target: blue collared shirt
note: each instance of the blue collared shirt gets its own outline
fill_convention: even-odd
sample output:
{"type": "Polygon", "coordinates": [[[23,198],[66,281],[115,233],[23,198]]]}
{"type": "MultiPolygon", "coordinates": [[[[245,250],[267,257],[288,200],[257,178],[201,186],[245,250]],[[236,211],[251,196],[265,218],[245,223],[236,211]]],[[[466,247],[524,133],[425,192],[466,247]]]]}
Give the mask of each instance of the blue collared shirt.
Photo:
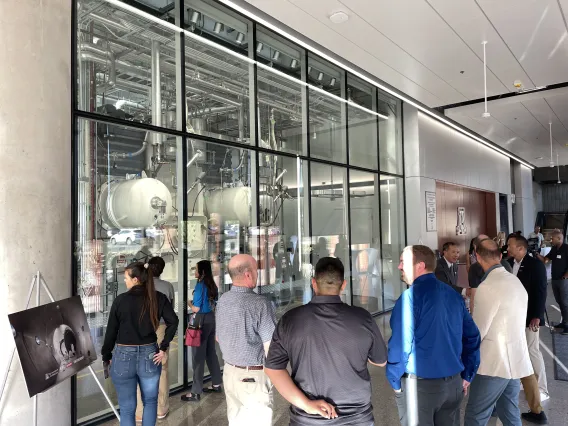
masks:
{"type": "Polygon", "coordinates": [[[479,331],[467,309],[461,295],[446,284],[436,279],[435,274],[426,274],[416,279],[411,287],[405,291],[397,301],[391,315],[390,322],[392,333],[388,346],[388,362],[386,374],[390,384],[396,390],[401,389],[401,377],[406,373],[429,379],[448,377],[461,373],[462,378],[471,382],[477,371],[480,360],[480,336],[479,331]]]}

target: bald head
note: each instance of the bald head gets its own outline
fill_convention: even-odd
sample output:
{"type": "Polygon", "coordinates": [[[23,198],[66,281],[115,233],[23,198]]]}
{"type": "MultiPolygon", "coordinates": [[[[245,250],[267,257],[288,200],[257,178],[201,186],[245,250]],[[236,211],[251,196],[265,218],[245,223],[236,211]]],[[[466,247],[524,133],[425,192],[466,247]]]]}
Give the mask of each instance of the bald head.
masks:
{"type": "Polygon", "coordinates": [[[489,239],[485,239],[480,242],[476,249],[476,253],[478,261],[482,267],[484,271],[486,271],[493,266],[500,264],[502,255],[496,242],[489,239]]]}
{"type": "Polygon", "coordinates": [[[232,281],[232,284],[238,286],[252,288],[256,287],[258,274],[257,273],[257,269],[256,260],[251,256],[247,254],[239,254],[231,258],[228,265],[228,271],[232,281]]]}

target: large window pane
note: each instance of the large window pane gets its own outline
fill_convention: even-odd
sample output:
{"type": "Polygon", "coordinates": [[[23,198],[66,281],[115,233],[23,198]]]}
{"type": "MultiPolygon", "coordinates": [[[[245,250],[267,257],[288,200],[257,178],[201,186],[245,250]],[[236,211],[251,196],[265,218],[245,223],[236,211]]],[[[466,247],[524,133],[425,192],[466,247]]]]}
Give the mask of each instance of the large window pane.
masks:
{"type": "MultiPolygon", "coordinates": [[[[77,46],[78,84],[78,104],[80,109],[127,120],[152,124],[157,126],[181,130],[181,121],[178,96],[179,63],[176,59],[176,50],[179,45],[179,33],[150,20],[144,18],[102,0],[87,0],[81,2],[78,8],[77,46]]],[[[164,8],[163,18],[171,21],[175,15],[176,8],[164,8]]],[[[171,0],[169,4],[176,6],[171,0]]]]}
{"type": "Polygon", "coordinates": [[[315,158],[343,163],[346,162],[345,116],[344,111],[346,103],[340,99],[331,96],[322,91],[311,88],[308,90],[309,98],[309,115],[310,157],[315,158]]]}
{"type": "MultiPolygon", "coordinates": [[[[111,305],[116,296],[126,291],[124,280],[124,266],[136,260],[144,261],[153,256],[162,256],[166,263],[162,278],[172,283],[176,292],[174,308],[179,316],[184,310],[181,265],[179,261],[180,237],[181,186],[181,138],[149,132],[130,127],[80,119],[78,123],[78,133],[75,141],[77,157],[77,208],[78,214],[75,251],[77,292],[82,298],[97,352],[100,354],[111,305]],[[157,140],[162,144],[154,146],[146,141],[157,140]],[[160,163],[154,161],[159,151],[160,163]]],[[[77,396],[78,420],[82,421],[109,411],[106,401],[90,374],[81,374],[77,380],[77,396]]],[[[182,362],[183,334],[181,325],[170,349],[169,374],[171,387],[181,385],[183,375],[182,362]]],[[[100,356],[93,367],[115,404],[116,394],[111,381],[102,378],[102,362],[100,356]]]]}
{"type": "Polygon", "coordinates": [[[379,117],[379,144],[380,170],[385,172],[397,174],[403,174],[402,142],[401,125],[401,102],[380,91],[378,93],[378,113],[384,117],[379,117]],[[385,115],[389,119],[384,119],[385,115]]]}
{"type": "Polygon", "coordinates": [[[268,297],[275,304],[278,318],[289,309],[308,302],[311,296],[310,288],[309,237],[309,220],[305,190],[307,171],[305,163],[298,158],[260,154],[259,173],[258,177],[260,204],[259,206],[261,222],[260,228],[251,230],[251,236],[258,236],[258,239],[250,238],[251,243],[257,245],[259,268],[259,283],[258,292],[268,297]]]}
{"type": "MultiPolygon", "coordinates": [[[[340,259],[345,267],[345,275],[348,282],[350,274],[347,207],[347,195],[348,197],[346,170],[345,168],[311,162],[311,187],[312,243],[310,249],[310,261],[314,269],[318,260],[323,257],[332,256],[340,259]]],[[[341,297],[344,302],[351,304],[350,289],[348,285],[341,297]]]]}
{"type": "Polygon", "coordinates": [[[376,170],[378,166],[377,145],[377,114],[374,112],[376,108],[376,100],[375,96],[376,90],[373,86],[349,75],[347,83],[348,98],[350,101],[348,108],[349,150],[349,163],[352,165],[376,170]]]}
{"type": "Polygon", "coordinates": [[[384,309],[391,309],[405,287],[400,278],[400,274],[398,270],[399,258],[405,244],[404,200],[403,185],[403,179],[380,175],[381,216],[382,254],[382,265],[384,284],[384,309]]]}
{"type": "MultiPolygon", "coordinates": [[[[185,221],[186,227],[188,258],[188,299],[193,299],[193,291],[197,283],[195,276],[197,262],[204,259],[211,261],[214,279],[221,294],[230,290],[232,282],[228,273],[228,262],[232,256],[242,253],[256,255],[256,237],[250,237],[250,228],[256,224],[256,195],[253,170],[254,156],[253,152],[245,149],[231,147],[190,139],[188,143],[188,163],[186,167],[188,187],[186,192],[188,209],[188,216],[185,221]]],[[[192,357],[190,355],[188,368],[189,380],[193,379],[192,357]]],[[[222,366],[221,352],[217,346],[217,355],[222,366]]],[[[187,348],[189,356],[191,348],[187,348]]]]}
{"type": "Polygon", "coordinates": [[[361,306],[373,313],[379,312],[384,310],[382,298],[383,287],[381,277],[380,224],[379,218],[378,183],[378,174],[350,170],[349,189],[350,196],[351,244],[353,267],[353,305],[361,306]]]}
{"type": "Polygon", "coordinates": [[[251,144],[251,134],[250,101],[252,68],[251,61],[247,60],[250,40],[252,40],[251,26],[249,22],[226,10],[221,10],[215,3],[196,0],[191,0],[184,3],[187,12],[185,16],[185,27],[196,36],[186,34],[185,41],[186,87],[187,127],[188,132],[241,143],[251,144]]]}
{"type": "Polygon", "coordinates": [[[260,138],[259,145],[264,148],[298,154],[307,154],[306,143],[305,126],[303,122],[304,106],[304,87],[301,81],[301,70],[304,59],[303,50],[267,30],[257,31],[257,45],[255,49],[257,59],[259,63],[257,71],[257,81],[258,111],[260,138]]]}

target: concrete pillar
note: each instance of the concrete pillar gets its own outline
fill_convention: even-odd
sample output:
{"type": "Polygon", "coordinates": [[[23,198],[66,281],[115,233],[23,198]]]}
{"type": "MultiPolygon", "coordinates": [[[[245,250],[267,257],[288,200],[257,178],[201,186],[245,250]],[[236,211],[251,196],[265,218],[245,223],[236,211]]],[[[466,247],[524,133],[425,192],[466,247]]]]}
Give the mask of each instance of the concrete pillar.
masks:
{"type": "Polygon", "coordinates": [[[533,231],[535,222],[534,195],[533,190],[532,171],[519,163],[515,162],[512,166],[514,170],[512,174],[515,197],[515,203],[513,207],[514,211],[514,231],[520,230],[526,236],[533,231]]]}
{"type": "MultiPolygon", "coordinates": [[[[0,242],[0,340],[2,347],[0,354],[0,377],[4,376],[13,342],[5,315],[23,309],[28,288],[33,274],[40,269],[57,300],[71,295],[72,227],[71,206],[71,0],[0,0],[0,150],[0,242]]],[[[0,404],[0,425],[32,425],[32,401],[28,395],[19,362],[16,358],[10,368],[4,395],[0,404]]],[[[39,396],[38,426],[71,425],[71,383],[67,381],[39,396]]],[[[48,302],[47,295],[42,291],[42,303],[48,302]]]]}

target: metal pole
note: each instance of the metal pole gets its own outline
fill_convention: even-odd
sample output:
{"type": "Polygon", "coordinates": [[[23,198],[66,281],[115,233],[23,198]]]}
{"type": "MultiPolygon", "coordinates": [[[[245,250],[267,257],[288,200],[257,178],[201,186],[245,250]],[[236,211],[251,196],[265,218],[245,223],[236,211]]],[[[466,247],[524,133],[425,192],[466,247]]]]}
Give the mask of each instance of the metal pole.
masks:
{"type": "MultiPolygon", "coordinates": [[[[161,127],[162,121],[162,110],[161,87],[160,53],[160,42],[153,39],[151,47],[151,71],[152,87],[151,91],[152,95],[152,124],[158,127],[161,127]]],[[[153,143],[155,146],[154,151],[154,155],[156,162],[160,162],[160,156],[161,134],[155,133],[153,143]]]]}
{"type": "Polygon", "coordinates": [[[95,371],[93,370],[92,366],[89,366],[88,368],[95,381],[99,387],[104,396],[115,415],[120,422],[120,417],[116,409],[113,404],[96,375],[95,371]]]}
{"type": "Polygon", "coordinates": [[[490,113],[488,112],[487,93],[487,75],[486,54],[486,47],[487,41],[483,41],[482,43],[483,47],[483,51],[484,71],[484,81],[485,103],[485,111],[482,115],[482,117],[486,118],[490,117],[490,113]]]}

